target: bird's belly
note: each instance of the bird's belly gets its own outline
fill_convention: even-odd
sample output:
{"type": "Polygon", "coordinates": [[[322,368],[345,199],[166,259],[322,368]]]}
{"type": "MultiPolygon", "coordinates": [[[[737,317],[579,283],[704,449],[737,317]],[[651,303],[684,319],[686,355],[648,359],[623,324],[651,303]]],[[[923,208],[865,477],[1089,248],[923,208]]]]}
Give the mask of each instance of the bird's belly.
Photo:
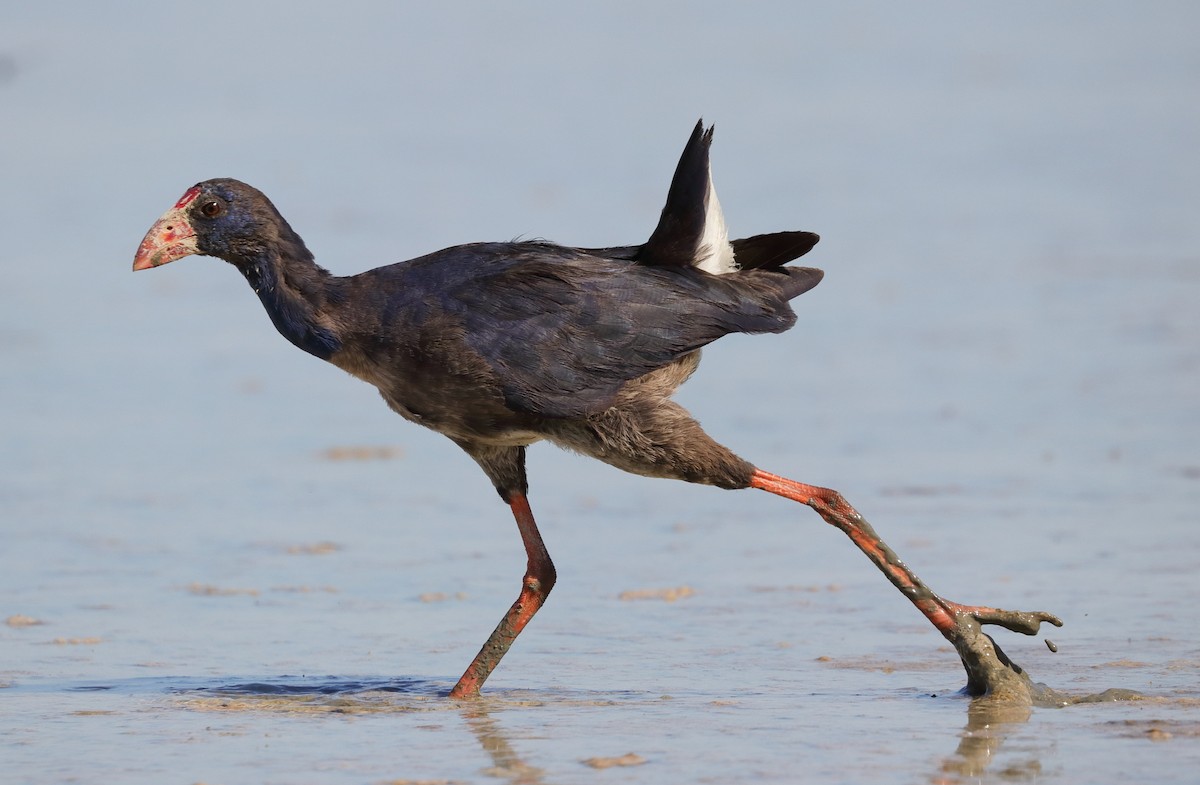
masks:
{"type": "Polygon", "coordinates": [[[406,419],[459,441],[478,443],[501,447],[529,445],[544,438],[530,417],[508,409],[498,391],[475,379],[455,374],[435,372],[427,363],[418,368],[401,368],[396,363],[378,364],[352,353],[342,352],[331,358],[332,363],[354,376],[378,388],[382,397],[391,409],[406,419]]]}
{"type": "Polygon", "coordinates": [[[529,428],[523,427],[518,418],[506,411],[500,417],[478,410],[450,410],[437,406],[426,400],[400,399],[381,389],[381,395],[391,409],[406,419],[435,431],[455,440],[499,447],[526,446],[544,438],[542,434],[529,428]]]}
{"type": "Polygon", "coordinates": [[[391,409],[406,419],[442,434],[457,441],[501,447],[527,446],[544,438],[539,432],[522,427],[509,412],[507,417],[499,418],[484,415],[478,411],[447,411],[437,407],[422,407],[419,403],[397,399],[381,389],[381,395],[391,409]]]}

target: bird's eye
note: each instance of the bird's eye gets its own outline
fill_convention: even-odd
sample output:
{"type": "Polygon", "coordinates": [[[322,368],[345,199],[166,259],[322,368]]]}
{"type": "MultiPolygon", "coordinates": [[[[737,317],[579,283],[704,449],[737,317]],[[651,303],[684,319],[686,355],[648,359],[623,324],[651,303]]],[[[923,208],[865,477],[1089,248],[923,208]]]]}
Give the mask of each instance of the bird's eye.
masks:
{"type": "Polygon", "coordinates": [[[223,208],[221,204],[213,199],[204,203],[200,207],[200,211],[203,216],[209,218],[214,218],[218,216],[223,212],[223,208]]]}

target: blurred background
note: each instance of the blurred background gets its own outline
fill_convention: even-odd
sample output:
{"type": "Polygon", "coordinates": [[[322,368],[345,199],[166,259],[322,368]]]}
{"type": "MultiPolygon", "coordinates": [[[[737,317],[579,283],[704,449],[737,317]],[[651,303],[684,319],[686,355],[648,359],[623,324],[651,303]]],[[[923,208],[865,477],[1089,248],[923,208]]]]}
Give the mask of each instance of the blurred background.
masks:
{"type": "MultiPolygon", "coordinates": [[[[643,242],[655,224],[679,153],[697,117],[716,124],[713,173],[733,236],[800,228],[823,235],[804,263],[827,270],[823,284],[794,303],[801,321],[784,336],[730,337],[714,345],[680,398],[717,438],[765,469],[841,489],[935,587],[960,600],[1047,608],[1069,618],[1056,659],[1033,641],[1018,644],[1053,686],[1173,688],[1200,656],[1195,596],[1200,492],[1200,154],[1200,11],[1194,3],[603,3],[199,3],[15,4],[0,17],[0,616],[25,615],[44,625],[0,627],[0,685],[47,684],[32,717],[72,712],[69,681],[304,673],[413,675],[448,688],[516,591],[524,556],[508,514],[474,465],[445,439],[399,420],[370,389],[288,346],[234,270],[206,257],[131,276],[132,255],[145,231],[195,181],[234,176],[265,191],[326,267],[345,275],[461,242],[535,236],[582,247],[643,242]],[[1119,681],[1088,667],[1125,658],[1150,670],[1119,681]],[[288,585],[331,591],[270,592],[288,585]],[[459,601],[417,602],[431,592],[459,601]]],[[[685,691],[704,681],[768,695],[779,678],[830,684],[815,656],[888,655],[896,632],[919,660],[939,643],[838,533],[778,499],[632,477],[544,446],[530,451],[531,499],[562,578],[554,598],[494,678],[496,688],[685,691]],[[666,613],[617,601],[620,590],[688,584],[697,596],[666,613]],[[807,600],[789,627],[761,607],[794,585],[841,588],[807,600]],[[674,670],[701,649],[716,658],[674,670]]],[[[679,717],[700,735],[660,743],[659,755],[682,780],[723,771],[721,733],[705,724],[706,697],[679,717]]],[[[1063,749],[1085,750],[1100,772],[1132,763],[1167,780],[1185,771],[1179,757],[1148,759],[1099,743],[1086,722],[1045,752],[1046,770],[1064,772],[1063,749]]],[[[23,736],[22,755],[55,743],[88,755],[110,748],[111,732],[66,725],[61,736],[23,736]]],[[[779,739],[749,735],[747,759],[783,773],[779,739]]],[[[431,754],[422,775],[473,779],[481,766],[431,754]]],[[[921,672],[903,684],[928,692],[957,688],[953,654],[932,687],[921,672]]],[[[238,781],[237,754],[202,747],[224,781],[238,781]]],[[[954,747],[937,733],[897,781],[954,747]]],[[[557,717],[570,740],[605,738],[604,724],[585,730],[557,717]]],[[[129,766],[99,752],[99,770],[137,780],[129,766]]],[[[788,708],[770,705],[779,726],[798,727],[788,708]]],[[[291,749],[290,766],[332,752],[291,749]]],[[[848,760],[829,750],[821,763],[843,773],[848,760]]],[[[202,775],[192,759],[170,771],[202,775]]]]}

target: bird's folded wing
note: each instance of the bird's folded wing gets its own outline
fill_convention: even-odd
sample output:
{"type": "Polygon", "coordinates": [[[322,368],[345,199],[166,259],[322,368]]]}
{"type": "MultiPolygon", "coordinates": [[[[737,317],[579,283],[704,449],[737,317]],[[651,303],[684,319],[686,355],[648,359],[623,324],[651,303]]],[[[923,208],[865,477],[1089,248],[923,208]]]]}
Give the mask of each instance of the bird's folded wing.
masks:
{"type": "Polygon", "coordinates": [[[690,269],[668,269],[633,266],[625,262],[589,257],[581,261],[526,261],[474,279],[446,293],[446,306],[464,326],[466,344],[489,364],[501,387],[507,404],[515,410],[546,417],[576,417],[608,408],[621,386],[731,332],[782,332],[796,321],[786,300],[819,281],[820,273],[803,268],[740,273],[733,276],[717,276],[690,269]]]}

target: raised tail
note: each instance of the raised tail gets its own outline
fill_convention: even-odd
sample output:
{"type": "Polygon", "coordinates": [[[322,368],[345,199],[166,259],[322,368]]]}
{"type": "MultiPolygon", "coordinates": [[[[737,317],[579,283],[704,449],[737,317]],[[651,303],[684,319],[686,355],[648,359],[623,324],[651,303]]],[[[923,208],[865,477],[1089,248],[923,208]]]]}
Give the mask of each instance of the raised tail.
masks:
{"type": "Polygon", "coordinates": [[[636,258],[640,263],[653,266],[687,266],[700,268],[712,273],[730,272],[737,269],[720,205],[711,178],[709,152],[713,135],[713,127],[705,129],[701,119],[697,124],[679,160],[658,225],[645,245],[640,248],[636,258]]]}
{"type": "MultiPolygon", "coordinates": [[[[654,266],[695,267],[717,275],[740,270],[778,268],[810,251],[820,238],[812,232],[794,231],[758,235],[730,242],[722,211],[711,177],[710,152],[714,128],[705,129],[701,119],[695,127],[678,163],[658,225],[645,245],[631,250],[638,263],[654,266]]],[[[809,279],[812,283],[796,292],[797,295],[820,281],[820,271],[806,270],[804,274],[792,277],[809,279]]]]}

